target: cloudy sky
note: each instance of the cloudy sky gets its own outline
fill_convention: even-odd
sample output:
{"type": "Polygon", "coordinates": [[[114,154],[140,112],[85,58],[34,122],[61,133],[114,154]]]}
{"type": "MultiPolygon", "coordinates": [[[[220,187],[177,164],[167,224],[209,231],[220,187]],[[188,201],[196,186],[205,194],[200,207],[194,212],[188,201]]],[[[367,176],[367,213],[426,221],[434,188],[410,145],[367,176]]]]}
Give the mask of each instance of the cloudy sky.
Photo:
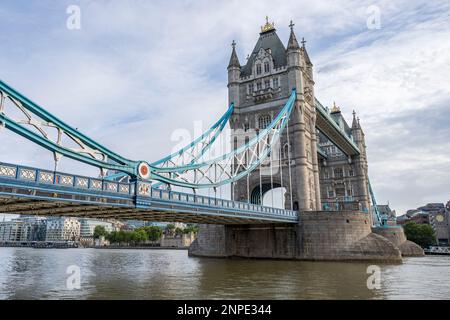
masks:
{"type": "MultiPolygon", "coordinates": [[[[288,41],[290,19],[294,21],[297,38],[305,37],[310,56],[315,67],[316,97],[326,105],[338,104],[349,120],[353,109],[357,111],[366,134],[370,176],[380,204],[388,202],[400,213],[428,202],[446,202],[450,197],[450,8],[449,1],[321,1],[201,1],[155,1],[143,0],[97,1],[3,0],[0,4],[0,78],[51,112],[96,140],[125,156],[134,159],[156,160],[171,151],[176,141],[176,130],[185,129],[193,133],[195,122],[201,120],[205,127],[215,121],[227,108],[226,72],[232,40],[236,40],[239,57],[242,63],[255,44],[266,15],[275,22],[278,34],[284,43],[288,41]],[[73,30],[67,27],[68,9],[73,4],[81,9],[81,28],[73,30]]],[[[2,129],[0,133],[0,161],[52,168],[52,155],[2,129]]],[[[97,174],[92,168],[82,168],[69,160],[63,160],[60,170],[88,174],[97,174]]]]}

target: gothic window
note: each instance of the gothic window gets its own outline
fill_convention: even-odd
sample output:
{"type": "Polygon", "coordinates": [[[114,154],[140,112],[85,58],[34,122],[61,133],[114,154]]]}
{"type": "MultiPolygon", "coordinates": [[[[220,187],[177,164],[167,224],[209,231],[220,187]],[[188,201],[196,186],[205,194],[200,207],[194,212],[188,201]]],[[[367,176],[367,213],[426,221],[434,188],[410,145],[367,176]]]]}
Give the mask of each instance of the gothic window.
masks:
{"type": "Polygon", "coordinates": [[[270,86],[270,80],[265,80],[265,87],[267,90],[270,86]]]}
{"type": "Polygon", "coordinates": [[[336,196],[339,197],[344,197],[345,195],[345,188],[336,188],[336,196]]]}
{"type": "Polygon", "coordinates": [[[351,185],[347,187],[347,196],[353,196],[353,190],[351,185]]]}
{"type": "Polygon", "coordinates": [[[331,188],[328,189],[327,187],[328,191],[328,196],[329,198],[333,198],[334,196],[334,190],[331,188]]]}
{"type": "Polygon", "coordinates": [[[265,73],[269,73],[270,71],[270,67],[269,62],[265,62],[264,65],[264,71],[265,73]]]}
{"type": "Polygon", "coordinates": [[[342,168],[335,168],[334,171],[334,178],[342,178],[343,176],[343,172],[342,168]]]}
{"type": "Polygon", "coordinates": [[[270,115],[263,115],[259,117],[258,121],[259,129],[263,129],[267,128],[267,126],[271,123],[271,119],[270,115]]]}
{"type": "Polygon", "coordinates": [[[348,174],[351,178],[352,177],[354,176],[354,172],[353,169],[350,168],[348,172],[348,174]]]}
{"type": "Polygon", "coordinates": [[[263,83],[259,82],[257,84],[257,89],[258,91],[262,90],[262,84],[263,83]]]}
{"type": "Polygon", "coordinates": [[[253,91],[253,85],[252,84],[248,84],[247,91],[248,95],[249,94],[253,91]]]}
{"type": "Polygon", "coordinates": [[[256,67],[256,71],[257,75],[260,75],[262,71],[261,68],[261,64],[257,64],[256,67]]]}
{"type": "Polygon", "coordinates": [[[277,77],[273,79],[273,86],[274,88],[278,88],[279,86],[279,81],[277,77]]]}

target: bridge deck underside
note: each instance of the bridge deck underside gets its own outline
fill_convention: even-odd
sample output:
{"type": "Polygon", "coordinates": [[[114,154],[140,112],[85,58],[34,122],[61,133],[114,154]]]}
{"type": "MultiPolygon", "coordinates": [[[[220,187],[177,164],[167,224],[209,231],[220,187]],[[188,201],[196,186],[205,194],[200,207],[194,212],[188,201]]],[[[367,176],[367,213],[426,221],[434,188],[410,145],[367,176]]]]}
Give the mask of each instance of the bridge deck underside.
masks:
{"type": "Polygon", "coordinates": [[[43,216],[51,217],[54,216],[62,216],[80,218],[135,220],[166,222],[177,222],[207,224],[219,224],[223,225],[240,224],[277,223],[277,221],[269,221],[266,219],[261,219],[238,217],[233,217],[232,215],[210,214],[203,212],[195,213],[185,212],[167,211],[103,205],[94,205],[66,202],[68,201],[58,201],[27,199],[23,199],[16,197],[0,196],[0,212],[8,214],[17,214],[43,216]]]}

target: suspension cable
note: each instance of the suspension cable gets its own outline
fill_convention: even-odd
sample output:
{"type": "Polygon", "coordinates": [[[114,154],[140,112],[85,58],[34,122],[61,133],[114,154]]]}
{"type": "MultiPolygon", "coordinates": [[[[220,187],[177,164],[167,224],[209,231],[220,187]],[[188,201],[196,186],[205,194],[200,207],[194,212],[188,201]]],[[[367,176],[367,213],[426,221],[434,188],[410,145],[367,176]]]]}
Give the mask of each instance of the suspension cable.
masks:
{"type": "MultiPolygon", "coordinates": [[[[263,205],[263,201],[262,184],[262,161],[260,161],[259,166],[259,174],[260,190],[260,204],[261,206],[263,205]]],[[[258,143],[258,156],[262,155],[261,154],[261,150],[260,149],[261,145],[262,144],[258,143]]]]}
{"type": "Polygon", "coordinates": [[[271,150],[269,158],[270,164],[271,182],[271,196],[272,208],[274,207],[274,203],[273,186],[273,160],[272,162],[273,156],[273,150],[271,150]]]}
{"type": "Polygon", "coordinates": [[[285,205],[285,202],[283,190],[283,149],[284,149],[281,142],[281,138],[280,141],[280,147],[279,151],[280,157],[279,156],[280,172],[280,180],[281,188],[282,192],[281,193],[282,206],[284,209],[285,205]]]}

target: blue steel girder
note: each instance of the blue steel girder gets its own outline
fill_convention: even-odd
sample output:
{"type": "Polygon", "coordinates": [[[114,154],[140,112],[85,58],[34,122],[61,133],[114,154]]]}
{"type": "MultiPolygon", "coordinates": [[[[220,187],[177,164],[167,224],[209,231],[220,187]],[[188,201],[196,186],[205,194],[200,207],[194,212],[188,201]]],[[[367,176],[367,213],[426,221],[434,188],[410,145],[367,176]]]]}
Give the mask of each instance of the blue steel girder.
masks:
{"type": "Polygon", "coordinates": [[[316,122],[316,127],[332,142],[343,152],[348,156],[356,156],[360,154],[360,150],[359,149],[351,137],[349,137],[343,129],[339,127],[339,126],[330,115],[326,108],[316,99],[315,101],[317,113],[316,122]]]}
{"type": "Polygon", "coordinates": [[[152,188],[150,184],[142,181],[137,181],[130,183],[121,183],[22,166],[0,163],[0,212],[6,213],[46,215],[64,215],[103,218],[122,218],[127,217],[153,221],[168,221],[218,223],[230,224],[237,223],[298,223],[298,212],[294,211],[267,207],[240,202],[152,188]]]}
{"type": "Polygon", "coordinates": [[[138,173],[138,167],[142,162],[127,159],[101,145],[57,118],[17,91],[2,81],[0,79],[0,125],[54,153],[56,162],[63,156],[103,169],[119,170],[135,177],[138,173]],[[63,145],[63,135],[79,146],[79,149],[71,148],[63,145]],[[57,137],[53,141],[48,131],[51,127],[57,130],[57,137]],[[13,119],[7,115],[14,114],[14,110],[20,114],[21,118],[13,119]],[[110,163],[111,159],[114,163],[110,163]]]}
{"type": "Polygon", "coordinates": [[[281,134],[288,123],[289,117],[293,109],[297,91],[293,90],[290,97],[281,111],[266,128],[262,130],[245,144],[235,149],[228,153],[216,158],[202,162],[197,162],[187,165],[168,168],[156,168],[152,173],[154,179],[168,184],[192,188],[206,188],[217,187],[232,183],[246,176],[260,165],[269,155],[272,149],[280,139],[281,134]],[[226,168],[230,168],[229,173],[226,168]]]}

